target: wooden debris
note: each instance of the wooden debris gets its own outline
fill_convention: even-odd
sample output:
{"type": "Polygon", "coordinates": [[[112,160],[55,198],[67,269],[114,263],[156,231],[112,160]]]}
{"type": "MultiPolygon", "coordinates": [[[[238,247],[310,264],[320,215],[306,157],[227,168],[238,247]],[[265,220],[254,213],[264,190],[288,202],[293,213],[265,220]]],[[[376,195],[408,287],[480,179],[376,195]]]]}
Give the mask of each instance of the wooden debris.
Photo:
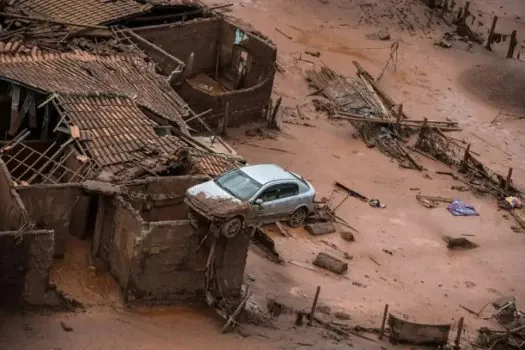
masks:
{"type": "Polygon", "coordinates": [[[321,252],[317,256],[313,263],[315,266],[323,268],[333,272],[340,275],[347,271],[348,267],[348,264],[328,254],[321,252]]]}
{"type": "Polygon", "coordinates": [[[335,227],[332,223],[328,222],[321,222],[319,223],[309,224],[305,225],[305,228],[307,232],[314,236],[318,236],[327,234],[332,233],[336,231],[335,227]]]}
{"type": "Polygon", "coordinates": [[[276,221],[275,223],[280,233],[285,237],[292,237],[292,236],[288,230],[284,227],[280,221],[276,221]]]}
{"type": "Polygon", "coordinates": [[[290,36],[278,28],[276,27],[275,29],[276,31],[290,40],[293,40],[293,37],[290,36]]]}
{"type": "Polygon", "coordinates": [[[472,249],[478,247],[478,245],[464,237],[454,238],[446,236],[444,239],[447,244],[447,248],[452,250],[457,249],[472,249]]]}

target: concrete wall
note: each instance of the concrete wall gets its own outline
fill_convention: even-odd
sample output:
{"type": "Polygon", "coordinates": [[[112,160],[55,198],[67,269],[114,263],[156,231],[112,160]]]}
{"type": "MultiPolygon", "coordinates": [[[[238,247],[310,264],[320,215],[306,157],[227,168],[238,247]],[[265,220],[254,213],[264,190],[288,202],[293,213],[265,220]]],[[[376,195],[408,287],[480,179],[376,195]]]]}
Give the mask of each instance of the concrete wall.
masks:
{"type": "Polygon", "coordinates": [[[0,160],[0,230],[4,231],[17,230],[29,221],[25,207],[20,197],[12,187],[9,172],[4,162],[0,160]]]}
{"type": "Polygon", "coordinates": [[[186,190],[195,185],[209,180],[208,176],[176,176],[172,177],[149,178],[144,180],[134,181],[125,186],[130,193],[129,200],[135,209],[139,211],[142,217],[146,221],[162,221],[183,220],[187,219],[187,208],[183,201],[186,190]]]}
{"type": "Polygon", "coordinates": [[[31,221],[38,228],[54,229],[55,244],[54,251],[56,257],[62,257],[65,252],[66,243],[70,234],[70,227],[71,215],[75,202],[81,198],[87,196],[81,189],[78,184],[62,184],[58,185],[37,185],[18,187],[17,190],[28,212],[31,221]]]}
{"type": "MultiPolygon", "coordinates": [[[[210,73],[215,72],[215,67],[217,48],[217,42],[220,25],[222,20],[215,18],[206,18],[180,23],[139,28],[135,28],[134,32],[182,61],[186,63],[191,53],[194,52],[194,70],[210,73]]],[[[153,50],[147,50],[147,47],[143,47],[148,54],[153,54],[153,57],[165,74],[169,74],[173,69],[173,65],[163,58],[159,58],[153,50]]]]}
{"type": "Polygon", "coordinates": [[[116,197],[113,202],[115,209],[113,229],[113,236],[111,240],[110,254],[109,256],[110,270],[112,274],[117,280],[124,291],[128,289],[129,278],[133,256],[135,250],[136,242],[141,236],[144,223],[137,211],[128,203],[127,203],[120,197],[116,197]]]}
{"type": "Polygon", "coordinates": [[[26,231],[20,236],[15,232],[0,232],[0,307],[15,307],[23,304],[56,306],[61,302],[55,291],[49,287],[49,280],[53,262],[54,247],[53,230],[40,230],[38,231],[26,231]]]}

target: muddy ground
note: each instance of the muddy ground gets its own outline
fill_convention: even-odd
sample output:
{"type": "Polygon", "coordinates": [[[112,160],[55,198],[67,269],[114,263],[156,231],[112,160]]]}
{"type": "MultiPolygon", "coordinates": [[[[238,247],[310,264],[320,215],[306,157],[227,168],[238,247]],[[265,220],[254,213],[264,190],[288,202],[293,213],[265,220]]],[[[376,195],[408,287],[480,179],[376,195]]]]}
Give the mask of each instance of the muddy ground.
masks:
{"type": "MultiPolygon", "coordinates": [[[[478,46],[456,41],[450,50],[433,45],[449,27],[441,20],[431,17],[420,1],[272,0],[237,0],[231,15],[242,19],[270,37],[278,47],[278,60],[286,71],[276,76],[275,97],[283,97],[281,120],[282,132],[256,138],[255,125],[229,131],[229,142],[251,163],[275,163],[299,173],[313,183],[321,197],[331,197],[334,181],[339,181],[367,196],[387,205],[386,209],[376,209],[351,197],[336,212],[358,230],[353,243],[342,240],[338,234],[314,238],[302,230],[292,230],[294,238],[285,238],[273,229],[277,247],[286,262],[284,266],[274,264],[255,252],[250,252],[246,270],[247,282],[255,292],[254,302],[264,308],[268,296],[298,309],[308,309],[317,285],[321,286],[320,304],[350,314],[349,324],[378,328],[385,303],[398,316],[424,323],[452,323],[454,333],[458,319],[465,316],[463,343],[467,349],[481,326],[498,328],[497,323],[471,315],[462,306],[478,311],[489,302],[501,296],[517,296],[519,307],[525,292],[523,274],[525,237],[510,228],[518,225],[504,212],[498,211],[495,199],[452,190],[455,180],[435,173],[448,167],[419,156],[426,170],[421,172],[399,168],[398,164],[376,150],[367,148],[349,123],[328,121],[326,115],[314,111],[304,73],[312,64],[297,59],[305,49],[318,50],[324,63],[343,74],[354,75],[352,60],[357,60],[376,77],[381,72],[389,55],[391,42],[400,41],[397,68],[388,67],[380,84],[397,101],[403,103],[407,115],[414,119],[456,120],[464,130],[454,137],[467,140],[489,166],[503,173],[513,166],[515,185],[525,189],[525,120],[506,115],[491,123],[500,111],[522,116],[525,112],[523,101],[525,62],[505,62],[506,43],[501,43],[491,53],[478,46]],[[444,206],[427,210],[414,198],[417,193],[459,198],[476,207],[480,217],[453,217],[444,206]],[[310,267],[318,251],[342,255],[321,241],[329,242],[353,256],[346,277],[338,277],[310,267]],[[467,237],[480,247],[466,251],[448,251],[444,236],[467,237]],[[391,41],[370,40],[366,36],[381,29],[390,31],[391,41]],[[305,119],[295,113],[297,104],[305,119]],[[314,126],[287,124],[283,120],[314,126]]],[[[184,308],[127,309],[102,286],[106,296],[91,292],[87,275],[68,288],[71,294],[86,295],[92,306],[82,313],[24,315],[3,321],[0,332],[0,348],[35,349],[200,349],[206,347],[221,349],[246,346],[256,349],[345,349],[351,346],[347,340],[337,340],[316,328],[294,328],[290,319],[277,320],[272,327],[248,326],[243,336],[236,334],[220,335],[221,320],[207,310],[184,308]],[[71,326],[72,331],[64,331],[61,321],[71,326]]],[[[525,18],[525,9],[520,0],[475,2],[485,29],[489,23],[492,10],[504,19],[505,26],[522,28],[516,17],[525,18]]],[[[354,336],[350,342],[357,349],[391,348],[388,343],[368,342],[354,336]]],[[[313,62],[318,59],[303,54],[303,58],[313,62]]],[[[335,194],[336,201],[342,199],[342,194],[335,194]]],[[[68,250],[71,255],[79,247],[68,250]]]]}

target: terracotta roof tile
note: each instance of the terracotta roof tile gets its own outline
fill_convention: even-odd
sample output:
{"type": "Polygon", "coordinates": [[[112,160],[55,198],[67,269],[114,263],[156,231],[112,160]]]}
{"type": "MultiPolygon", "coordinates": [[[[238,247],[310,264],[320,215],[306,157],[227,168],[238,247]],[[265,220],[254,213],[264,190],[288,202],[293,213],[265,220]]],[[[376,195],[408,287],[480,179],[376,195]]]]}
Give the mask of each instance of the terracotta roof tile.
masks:
{"type": "Polygon", "coordinates": [[[65,0],[19,0],[15,7],[20,10],[29,15],[37,15],[44,18],[87,25],[94,25],[103,24],[146,12],[153,7],[149,4],[142,4],[134,0],[65,0]]]}
{"type": "Polygon", "coordinates": [[[184,150],[189,154],[191,165],[199,172],[208,175],[212,177],[216,177],[226,172],[242,166],[244,165],[238,158],[229,156],[224,154],[214,153],[204,151],[193,148],[184,150]]]}
{"type": "Polygon", "coordinates": [[[54,102],[61,111],[66,114],[66,123],[70,126],[78,126],[81,135],[88,133],[92,136],[88,140],[80,139],[90,157],[97,163],[102,170],[108,170],[117,173],[127,168],[142,164],[145,159],[150,163],[158,159],[168,158],[178,150],[188,145],[176,136],[159,137],[154,130],[155,123],[148,118],[140,109],[133,100],[123,96],[93,96],[71,95],[58,95],[54,102]]]}
{"type": "Polygon", "coordinates": [[[123,95],[135,99],[136,103],[158,115],[177,123],[182,130],[187,131],[183,118],[191,113],[188,106],[182,99],[169,85],[163,77],[154,72],[154,69],[139,57],[122,55],[106,56],[98,56],[80,51],[67,53],[24,55],[0,55],[0,80],[6,80],[38,90],[51,93],[99,95],[123,95]]]}

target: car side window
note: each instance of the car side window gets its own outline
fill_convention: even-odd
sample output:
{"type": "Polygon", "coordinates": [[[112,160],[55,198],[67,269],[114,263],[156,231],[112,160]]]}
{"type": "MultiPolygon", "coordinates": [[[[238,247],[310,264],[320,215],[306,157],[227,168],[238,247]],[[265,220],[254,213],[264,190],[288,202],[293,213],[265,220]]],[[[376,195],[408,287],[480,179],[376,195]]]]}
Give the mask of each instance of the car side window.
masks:
{"type": "Polygon", "coordinates": [[[258,198],[262,199],[264,201],[262,202],[267,202],[279,199],[279,187],[277,184],[276,186],[272,186],[265,190],[258,198]]]}
{"type": "Polygon", "coordinates": [[[297,195],[299,192],[299,188],[297,184],[293,183],[286,183],[288,184],[283,184],[279,186],[280,188],[279,195],[279,199],[281,199],[297,195]]]}

